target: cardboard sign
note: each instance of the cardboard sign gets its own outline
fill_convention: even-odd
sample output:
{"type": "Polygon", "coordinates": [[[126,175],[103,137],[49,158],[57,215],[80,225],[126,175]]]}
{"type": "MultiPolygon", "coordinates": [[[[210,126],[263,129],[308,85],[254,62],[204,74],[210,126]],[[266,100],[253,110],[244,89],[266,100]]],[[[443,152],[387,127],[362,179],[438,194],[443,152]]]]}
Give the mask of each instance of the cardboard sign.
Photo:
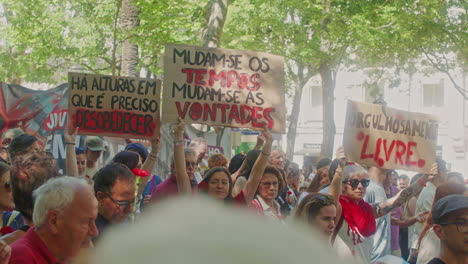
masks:
{"type": "Polygon", "coordinates": [[[430,115],[399,110],[380,105],[359,103],[352,101],[348,101],[343,143],[348,160],[358,163],[389,169],[401,169],[426,173],[429,173],[432,165],[436,159],[436,149],[438,130],[438,119],[430,115]]]}
{"type": "Polygon", "coordinates": [[[165,50],[162,118],[163,122],[170,122],[175,123],[180,116],[187,123],[197,123],[215,126],[222,126],[259,129],[266,127],[277,133],[285,133],[285,121],[284,64],[283,57],[257,52],[223,49],[205,48],[196,46],[178,45],[167,45],[165,50]]]}
{"type": "Polygon", "coordinates": [[[119,137],[122,138],[133,138],[148,139],[152,138],[154,133],[159,130],[160,90],[161,85],[159,80],[124,77],[114,77],[101,75],[74,73],[69,73],[68,77],[69,93],[68,99],[69,111],[73,127],[79,127],[79,134],[119,137]]]}

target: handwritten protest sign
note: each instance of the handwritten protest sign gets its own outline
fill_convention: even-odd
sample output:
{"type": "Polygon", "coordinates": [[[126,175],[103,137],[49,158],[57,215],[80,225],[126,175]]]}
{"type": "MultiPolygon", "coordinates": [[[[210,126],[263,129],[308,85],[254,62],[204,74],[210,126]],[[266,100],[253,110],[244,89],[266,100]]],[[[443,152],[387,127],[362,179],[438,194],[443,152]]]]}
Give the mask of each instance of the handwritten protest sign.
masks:
{"type": "Polygon", "coordinates": [[[71,119],[73,127],[79,127],[79,133],[87,135],[111,136],[123,138],[131,138],[150,139],[159,128],[160,89],[161,85],[159,80],[124,77],[114,77],[102,75],[74,73],[69,73],[68,77],[69,93],[68,104],[69,102],[69,116],[71,119]]]}
{"type": "Polygon", "coordinates": [[[285,133],[284,65],[282,57],[258,52],[208,48],[183,45],[167,45],[164,62],[165,73],[164,77],[162,117],[163,122],[176,122],[179,116],[187,123],[198,123],[216,126],[223,126],[258,129],[266,127],[277,133],[285,133]]]}
{"type": "Polygon", "coordinates": [[[351,161],[371,166],[375,166],[388,169],[401,169],[413,171],[429,173],[430,169],[436,158],[435,154],[438,130],[438,119],[430,115],[399,110],[380,105],[359,103],[352,101],[348,101],[344,133],[344,147],[347,158],[351,161]]]}

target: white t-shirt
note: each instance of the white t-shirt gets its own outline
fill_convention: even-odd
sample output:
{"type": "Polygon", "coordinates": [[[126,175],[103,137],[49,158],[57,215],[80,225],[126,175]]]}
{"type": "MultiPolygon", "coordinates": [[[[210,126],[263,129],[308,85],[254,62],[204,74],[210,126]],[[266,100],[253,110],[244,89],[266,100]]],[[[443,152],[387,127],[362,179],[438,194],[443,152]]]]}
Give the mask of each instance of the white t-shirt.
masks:
{"type": "Polygon", "coordinates": [[[363,242],[359,243],[356,243],[357,237],[353,238],[353,234],[348,225],[345,219],[343,219],[343,223],[340,229],[337,234],[336,238],[334,242],[333,247],[337,252],[338,256],[344,260],[348,260],[353,257],[358,263],[366,264],[370,263],[370,258],[372,250],[372,239],[363,237],[359,232],[355,233],[359,238],[363,242]]]}
{"type": "Polygon", "coordinates": [[[426,264],[432,259],[439,256],[440,250],[440,241],[436,234],[435,233],[432,228],[427,231],[425,235],[421,241],[421,244],[418,253],[417,264],[426,264]]]}

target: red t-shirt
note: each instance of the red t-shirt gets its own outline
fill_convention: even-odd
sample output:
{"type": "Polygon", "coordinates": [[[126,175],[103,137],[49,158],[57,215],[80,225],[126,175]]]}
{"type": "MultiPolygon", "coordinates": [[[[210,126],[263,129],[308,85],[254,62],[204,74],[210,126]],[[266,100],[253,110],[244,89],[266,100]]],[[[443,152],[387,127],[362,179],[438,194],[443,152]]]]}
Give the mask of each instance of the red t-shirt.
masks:
{"type": "Polygon", "coordinates": [[[246,206],[246,202],[245,197],[243,192],[242,190],[239,194],[234,197],[233,196],[234,205],[237,206],[246,206]]]}
{"type": "Polygon", "coordinates": [[[44,243],[40,238],[35,231],[35,228],[31,227],[22,237],[11,245],[12,251],[10,261],[11,264],[61,264],[64,262],[59,262],[52,254],[44,243]]]}

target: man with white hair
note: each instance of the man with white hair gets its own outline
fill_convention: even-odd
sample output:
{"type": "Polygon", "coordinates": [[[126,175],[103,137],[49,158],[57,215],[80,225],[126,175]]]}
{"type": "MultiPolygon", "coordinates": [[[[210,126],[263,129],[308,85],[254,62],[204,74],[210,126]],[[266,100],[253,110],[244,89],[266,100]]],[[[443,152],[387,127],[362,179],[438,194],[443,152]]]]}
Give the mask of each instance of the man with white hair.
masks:
{"type": "Polygon", "coordinates": [[[29,263],[33,264],[46,263],[65,263],[77,256],[82,248],[86,248],[92,245],[91,239],[97,236],[98,232],[95,223],[98,209],[96,200],[91,185],[84,179],[73,177],[65,176],[51,179],[46,183],[34,191],[34,195],[35,199],[33,217],[35,227],[29,229],[23,237],[12,244],[12,251],[10,263],[29,263]]]}

